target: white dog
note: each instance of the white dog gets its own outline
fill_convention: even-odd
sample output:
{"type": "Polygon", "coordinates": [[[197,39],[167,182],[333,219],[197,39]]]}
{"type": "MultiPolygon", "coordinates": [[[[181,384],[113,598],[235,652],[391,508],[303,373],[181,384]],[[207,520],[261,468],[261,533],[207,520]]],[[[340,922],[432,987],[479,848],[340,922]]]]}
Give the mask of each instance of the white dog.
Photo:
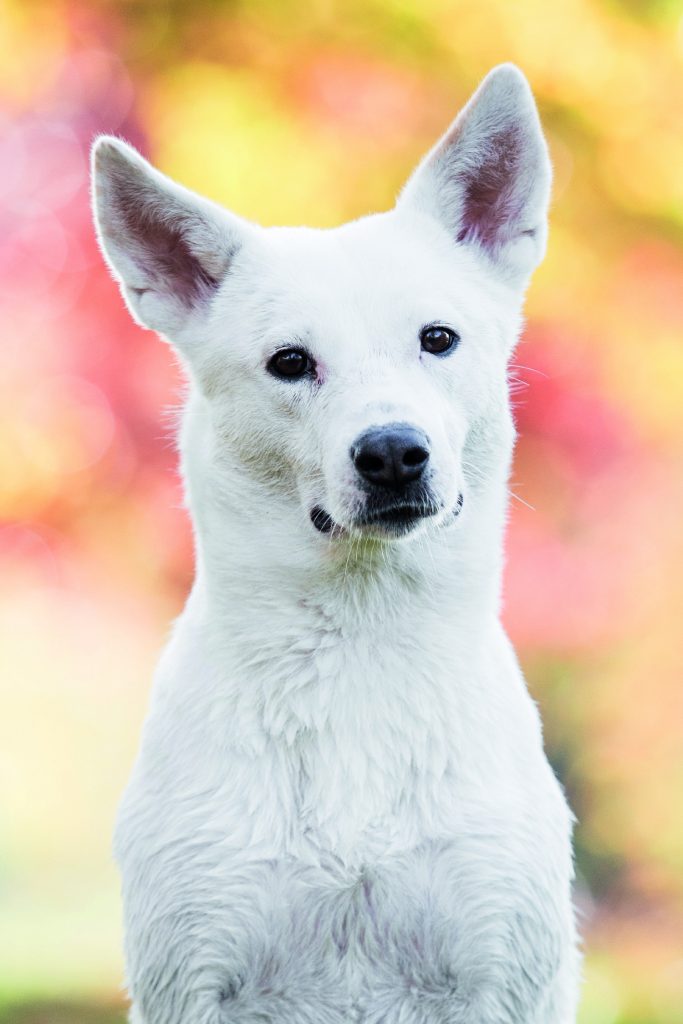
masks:
{"type": "Polygon", "coordinates": [[[574,1021],[579,970],[571,898],[571,813],[544,755],[539,718],[499,619],[502,546],[513,435],[506,367],[519,331],[524,287],[544,252],[551,169],[533,98],[522,73],[507,64],[494,70],[408,182],[394,209],[330,230],[262,229],[171,183],[120,140],[101,137],[94,149],[95,209],[101,247],[135,319],[173,343],[188,373],[189,393],[181,434],[182,464],[196,536],[197,580],[159,666],[142,746],[119,816],[115,846],[123,877],[128,981],[136,1024],[564,1024],[574,1021]]]}

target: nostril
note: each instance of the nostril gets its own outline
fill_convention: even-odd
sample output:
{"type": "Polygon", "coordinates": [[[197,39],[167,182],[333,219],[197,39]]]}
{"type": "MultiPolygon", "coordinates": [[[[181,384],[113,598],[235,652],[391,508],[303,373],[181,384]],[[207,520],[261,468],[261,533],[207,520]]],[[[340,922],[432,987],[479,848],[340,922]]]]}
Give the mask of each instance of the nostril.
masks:
{"type": "Polygon", "coordinates": [[[379,472],[383,470],[385,463],[383,457],[366,452],[361,452],[356,455],[354,462],[357,468],[362,472],[369,472],[367,473],[379,472]]]}
{"type": "Polygon", "coordinates": [[[418,467],[423,465],[429,457],[429,452],[423,447],[416,446],[407,449],[403,454],[402,459],[403,465],[410,467],[418,467]]]}

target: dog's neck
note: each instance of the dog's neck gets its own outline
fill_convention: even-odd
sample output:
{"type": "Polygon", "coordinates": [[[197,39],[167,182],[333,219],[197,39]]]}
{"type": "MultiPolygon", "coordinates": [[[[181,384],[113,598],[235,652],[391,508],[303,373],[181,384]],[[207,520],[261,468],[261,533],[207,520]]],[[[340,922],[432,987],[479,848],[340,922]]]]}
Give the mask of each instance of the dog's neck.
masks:
{"type": "Polygon", "coordinates": [[[296,498],[256,492],[253,482],[242,488],[236,473],[230,490],[216,480],[188,480],[197,542],[197,580],[182,624],[190,629],[191,668],[202,707],[209,687],[215,702],[214,725],[222,739],[227,728],[245,756],[262,756],[265,750],[277,751],[295,779],[307,780],[306,798],[315,809],[314,824],[327,845],[351,861],[373,855],[371,823],[383,819],[400,800],[411,800],[410,825],[402,824],[396,842],[411,844],[423,837],[427,818],[438,831],[435,780],[446,779],[456,759],[461,776],[469,771],[463,732],[488,699],[491,661],[501,649],[498,611],[506,498],[506,473],[468,489],[460,518],[449,527],[427,529],[421,536],[383,543],[317,535],[296,498]]]}

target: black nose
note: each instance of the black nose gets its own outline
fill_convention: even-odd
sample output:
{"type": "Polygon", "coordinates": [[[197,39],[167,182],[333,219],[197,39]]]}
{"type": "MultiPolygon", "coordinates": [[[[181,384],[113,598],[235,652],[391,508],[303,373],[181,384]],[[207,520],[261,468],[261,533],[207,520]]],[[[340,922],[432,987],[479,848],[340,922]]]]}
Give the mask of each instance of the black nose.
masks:
{"type": "Polygon", "coordinates": [[[419,479],[423,474],[429,459],[429,440],[423,432],[407,424],[397,423],[369,429],[360,436],[353,445],[350,452],[353,463],[361,476],[370,483],[390,487],[398,487],[419,479]]]}

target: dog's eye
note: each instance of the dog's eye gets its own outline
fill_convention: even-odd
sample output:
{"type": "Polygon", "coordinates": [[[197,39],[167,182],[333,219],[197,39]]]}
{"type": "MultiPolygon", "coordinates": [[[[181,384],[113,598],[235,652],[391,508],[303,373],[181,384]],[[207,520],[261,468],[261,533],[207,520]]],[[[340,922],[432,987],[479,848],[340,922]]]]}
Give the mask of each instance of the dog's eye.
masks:
{"type": "Polygon", "coordinates": [[[438,325],[433,325],[422,329],[420,336],[421,346],[423,350],[429,353],[437,355],[444,355],[453,350],[458,344],[460,340],[460,336],[454,331],[449,328],[438,325]]]}
{"type": "Polygon", "coordinates": [[[273,375],[282,379],[293,380],[298,379],[313,371],[314,365],[313,361],[306,351],[300,348],[289,348],[280,350],[274,354],[268,362],[267,369],[273,375]]]}

